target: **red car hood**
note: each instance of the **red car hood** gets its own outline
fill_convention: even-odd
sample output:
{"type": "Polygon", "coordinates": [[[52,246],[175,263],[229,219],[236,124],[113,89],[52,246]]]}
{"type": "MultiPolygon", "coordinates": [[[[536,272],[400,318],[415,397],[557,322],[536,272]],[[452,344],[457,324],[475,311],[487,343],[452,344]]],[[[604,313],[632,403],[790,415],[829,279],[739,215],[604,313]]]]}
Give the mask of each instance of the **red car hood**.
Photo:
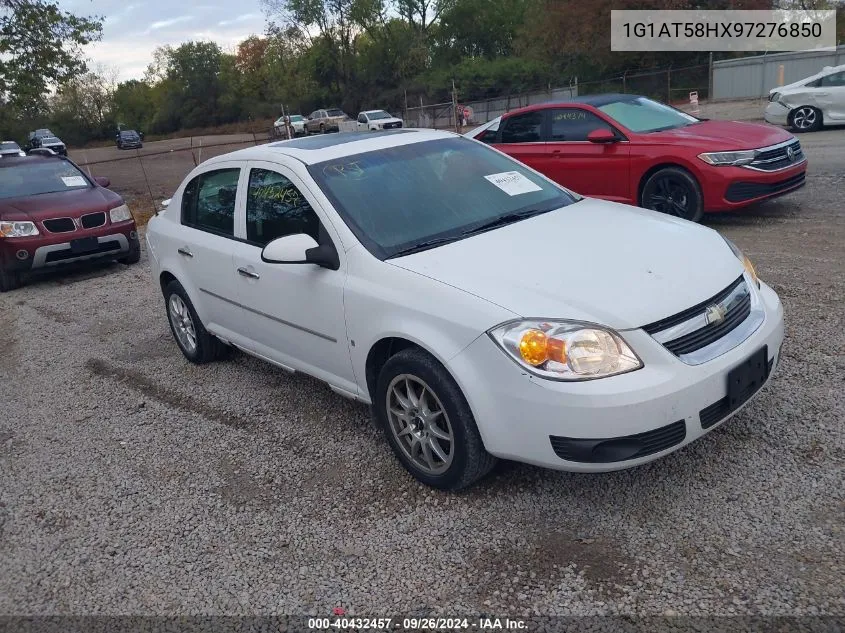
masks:
{"type": "Polygon", "coordinates": [[[41,221],[52,218],[65,217],[77,218],[84,214],[99,211],[106,211],[122,204],[122,198],[110,190],[100,187],[96,187],[16,198],[0,199],[0,217],[7,219],[28,219],[34,221],[41,221]]]}
{"type": "Polygon", "coordinates": [[[649,134],[643,136],[651,141],[664,141],[668,143],[676,143],[694,147],[702,146],[706,149],[722,150],[726,151],[733,150],[756,149],[780,143],[793,138],[791,134],[784,130],[770,125],[732,121],[703,121],[703,122],[683,127],[649,134]]]}

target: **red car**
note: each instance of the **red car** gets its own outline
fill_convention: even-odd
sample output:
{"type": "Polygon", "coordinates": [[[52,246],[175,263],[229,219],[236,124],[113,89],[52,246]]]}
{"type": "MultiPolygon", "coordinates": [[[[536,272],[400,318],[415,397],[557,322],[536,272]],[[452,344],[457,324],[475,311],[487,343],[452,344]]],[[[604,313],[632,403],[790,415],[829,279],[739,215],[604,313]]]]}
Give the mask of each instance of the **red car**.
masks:
{"type": "Polygon", "coordinates": [[[84,260],[109,257],[130,265],[140,260],[140,246],[133,216],[120,196],[106,188],[110,184],[107,179],[89,178],[69,158],[53,155],[0,157],[0,292],[18,288],[27,274],[84,260]]]}
{"type": "Polygon", "coordinates": [[[535,105],[515,110],[466,134],[494,146],[568,188],[583,195],[640,206],[672,214],[688,220],[699,221],[704,212],[728,211],[792,191],[804,185],[807,163],[798,140],[783,129],[763,124],[700,119],[671,107],[640,96],[621,94],[606,94],[582,97],[573,101],[535,105]]]}

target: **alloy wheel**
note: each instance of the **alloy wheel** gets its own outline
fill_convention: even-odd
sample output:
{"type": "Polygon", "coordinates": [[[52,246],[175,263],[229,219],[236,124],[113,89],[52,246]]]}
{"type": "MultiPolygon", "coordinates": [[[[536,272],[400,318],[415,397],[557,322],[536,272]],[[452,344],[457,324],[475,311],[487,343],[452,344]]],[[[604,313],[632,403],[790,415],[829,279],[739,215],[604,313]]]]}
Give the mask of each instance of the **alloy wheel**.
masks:
{"type": "Polygon", "coordinates": [[[197,348],[197,339],[196,330],[189,309],[181,297],[177,294],[171,294],[169,301],[169,308],[168,313],[175,333],[180,344],[189,354],[193,354],[197,348]]]}
{"type": "Polygon", "coordinates": [[[437,475],[446,471],[452,463],[455,451],[455,436],[448,416],[439,398],[423,380],[411,374],[400,374],[394,378],[388,386],[386,399],[387,415],[391,432],[405,456],[419,469],[429,475],[437,475]]]}
{"type": "Polygon", "coordinates": [[[806,130],[811,128],[816,124],[817,114],[814,108],[808,107],[800,107],[793,115],[793,123],[796,128],[802,130],[806,130]]]}
{"type": "Polygon", "coordinates": [[[693,196],[686,183],[670,176],[665,176],[654,182],[654,188],[645,199],[645,207],[651,209],[686,219],[692,214],[690,206],[693,201],[693,196]]]}

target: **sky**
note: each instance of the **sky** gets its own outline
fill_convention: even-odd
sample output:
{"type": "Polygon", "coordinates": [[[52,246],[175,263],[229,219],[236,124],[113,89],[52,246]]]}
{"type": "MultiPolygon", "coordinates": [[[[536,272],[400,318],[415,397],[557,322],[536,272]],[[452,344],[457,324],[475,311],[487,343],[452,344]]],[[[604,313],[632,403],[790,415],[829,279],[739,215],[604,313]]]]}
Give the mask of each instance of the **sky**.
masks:
{"type": "Polygon", "coordinates": [[[235,2],[208,0],[58,0],[60,8],[78,15],[97,15],[105,17],[102,40],[86,47],[86,53],[91,61],[90,66],[95,69],[98,64],[117,71],[119,80],[140,79],[151,60],[153,50],[160,45],[176,45],[191,40],[215,41],[226,51],[232,51],[238,42],[253,34],[263,34],[265,19],[259,0],[239,0],[235,2]]]}

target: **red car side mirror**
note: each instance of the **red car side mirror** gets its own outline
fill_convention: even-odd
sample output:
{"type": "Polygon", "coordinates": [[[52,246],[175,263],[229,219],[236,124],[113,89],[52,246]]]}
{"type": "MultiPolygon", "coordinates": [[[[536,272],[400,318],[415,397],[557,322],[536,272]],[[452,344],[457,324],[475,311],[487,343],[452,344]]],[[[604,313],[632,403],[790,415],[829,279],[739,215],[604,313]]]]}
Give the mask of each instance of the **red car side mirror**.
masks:
{"type": "Polygon", "coordinates": [[[93,179],[97,185],[104,188],[109,187],[110,183],[110,179],[105,177],[94,177],[93,179]]]}
{"type": "Polygon", "coordinates": [[[590,132],[587,136],[587,141],[594,143],[611,143],[618,142],[619,139],[614,132],[607,128],[600,128],[590,132]]]}

